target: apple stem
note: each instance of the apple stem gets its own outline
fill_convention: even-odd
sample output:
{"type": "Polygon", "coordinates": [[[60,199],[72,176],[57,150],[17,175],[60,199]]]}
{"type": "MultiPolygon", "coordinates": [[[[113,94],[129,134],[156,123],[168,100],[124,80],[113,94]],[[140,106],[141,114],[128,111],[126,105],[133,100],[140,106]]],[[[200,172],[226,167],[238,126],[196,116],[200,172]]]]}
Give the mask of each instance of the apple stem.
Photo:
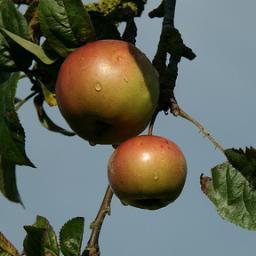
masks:
{"type": "Polygon", "coordinates": [[[99,239],[99,237],[102,225],[106,215],[110,215],[110,206],[113,195],[113,191],[109,185],[108,186],[103,199],[100,207],[95,219],[94,220],[91,224],[90,227],[92,231],[85,250],[85,255],[92,256],[100,256],[99,239]]]}
{"type": "Polygon", "coordinates": [[[159,108],[157,107],[152,116],[148,129],[148,135],[152,135],[153,133],[153,129],[156,119],[157,116],[159,112],[159,108]]]}
{"type": "Polygon", "coordinates": [[[204,136],[210,140],[214,146],[214,147],[218,149],[223,153],[225,154],[225,150],[223,146],[205,129],[203,125],[198,122],[197,120],[192,117],[187,113],[179,107],[178,106],[178,111],[176,107],[177,115],[189,121],[195,125],[204,136]]]}

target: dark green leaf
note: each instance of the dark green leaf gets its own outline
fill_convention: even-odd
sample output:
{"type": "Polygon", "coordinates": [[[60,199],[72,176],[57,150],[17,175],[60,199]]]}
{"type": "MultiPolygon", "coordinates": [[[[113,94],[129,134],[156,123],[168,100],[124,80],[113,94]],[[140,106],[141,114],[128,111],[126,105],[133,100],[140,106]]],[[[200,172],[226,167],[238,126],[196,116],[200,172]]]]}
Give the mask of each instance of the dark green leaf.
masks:
{"type": "Polygon", "coordinates": [[[49,58],[45,53],[41,46],[38,45],[31,42],[5,29],[1,28],[0,28],[4,33],[19,45],[29,52],[31,53],[41,61],[46,64],[49,65],[55,62],[54,61],[54,60],[49,58]]]}
{"type": "Polygon", "coordinates": [[[16,181],[15,164],[11,161],[4,159],[0,154],[0,190],[5,197],[9,200],[13,202],[19,203],[23,204],[22,203],[17,187],[16,181]]]}
{"type": "Polygon", "coordinates": [[[59,250],[58,241],[55,233],[52,227],[47,219],[41,216],[37,216],[37,218],[35,224],[32,226],[39,228],[45,229],[44,238],[43,236],[43,241],[44,255],[54,256],[58,256],[59,254],[59,250]]]}
{"type": "Polygon", "coordinates": [[[73,136],[76,134],[73,132],[71,132],[64,129],[55,124],[48,116],[45,111],[43,107],[43,99],[40,97],[42,96],[38,96],[34,98],[34,103],[37,113],[40,123],[41,121],[42,126],[51,131],[54,132],[60,133],[67,136],[73,136]]]}
{"type": "Polygon", "coordinates": [[[97,36],[97,40],[110,39],[121,39],[121,37],[116,25],[112,22],[114,21],[100,13],[95,11],[89,11],[89,14],[95,30],[97,36]]]}
{"type": "Polygon", "coordinates": [[[225,153],[229,161],[233,166],[235,168],[241,172],[241,173],[251,184],[253,186],[256,188],[256,150],[252,147],[248,148],[246,148],[245,151],[241,149],[227,149],[226,148],[225,153]]]}
{"type": "Polygon", "coordinates": [[[19,254],[17,250],[7,238],[0,232],[0,256],[3,255],[18,256],[19,254]],[[5,253],[7,254],[4,254],[5,253]]]}
{"type": "MultiPolygon", "coordinates": [[[[18,45],[13,42],[8,40],[0,32],[0,69],[8,71],[14,71],[18,70],[22,68],[26,68],[31,65],[32,57],[30,54],[18,45]]],[[[12,0],[0,0],[0,27],[5,29],[25,39],[29,40],[29,35],[26,20],[22,14],[18,11],[14,4],[12,0]]]]}
{"type": "Polygon", "coordinates": [[[94,38],[94,31],[88,14],[80,0],[41,0],[39,3],[39,15],[40,27],[49,44],[60,56],[65,57],[72,51],[76,48],[90,41],[94,38]]]}
{"type": "Polygon", "coordinates": [[[24,240],[23,245],[26,256],[45,256],[44,251],[44,240],[46,229],[44,228],[40,228],[33,226],[24,226],[25,231],[26,229],[27,234],[24,240]]]}
{"type": "Polygon", "coordinates": [[[62,228],[60,232],[60,242],[61,250],[64,256],[80,256],[80,253],[83,235],[84,229],[84,218],[80,217],[76,217],[68,221],[62,228]]]}
{"type": "MultiPolygon", "coordinates": [[[[10,72],[6,72],[0,71],[0,85],[6,81],[7,80],[8,80],[11,74],[10,72]]],[[[1,59],[1,55],[0,57],[1,59]]]]}
{"type": "Polygon", "coordinates": [[[237,170],[228,162],[218,165],[211,170],[212,174],[212,179],[205,177],[201,178],[201,184],[203,184],[202,190],[215,205],[220,216],[224,219],[242,227],[251,230],[256,230],[256,192],[255,188],[251,186],[247,179],[237,170]]]}
{"type": "Polygon", "coordinates": [[[19,119],[14,106],[15,96],[17,84],[19,77],[19,73],[14,73],[9,80],[5,81],[4,83],[0,85],[0,154],[3,158],[12,162],[16,164],[23,165],[27,165],[33,167],[35,167],[26,155],[25,150],[25,133],[23,128],[20,123],[19,119]]]}

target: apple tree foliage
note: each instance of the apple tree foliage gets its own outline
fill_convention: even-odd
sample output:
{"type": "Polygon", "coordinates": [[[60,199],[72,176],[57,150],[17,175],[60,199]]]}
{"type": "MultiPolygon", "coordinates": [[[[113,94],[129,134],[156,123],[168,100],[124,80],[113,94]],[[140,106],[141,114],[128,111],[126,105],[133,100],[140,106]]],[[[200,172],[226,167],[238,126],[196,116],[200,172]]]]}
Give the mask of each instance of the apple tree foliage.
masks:
{"type": "MultiPolygon", "coordinates": [[[[10,201],[22,204],[22,200],[17,188],[15,171],[17,165],[23,165],[35,167],[25,150],[25,132],[19,120],[18,109],[31,98],[33,98],[35,110],[43,127],[51,131],[60,133],[67,136],[72,136],[76,134],[60,127],[50,119],[44,109],[44,103],[55,106],[56,102],[54,93],[56,77],[60,66],[69,53],[88,42],[101,39],[119,39],[128,41],[135,44],[137,31],[134,17],[140,17],[147,0],[101,0],[96,3],[85,4],[80,0],[0,0],[0,192],[10,201]],[[16,89],[19,82],[23,77],[27,77],[31,83],[31,93],[23,100],[16,97],[16,89]],[[117,25],[124,21],[127,25],[121,36],[117,25]],[[26,6],[25,11],[20,11],[20,5],[26,6]]],[[[227,160],[211,169],[211,177],[201,175],[200,180],[202,190],[215,206],[219,215],[224,219],[249,230],[256,230],[256,149],[252,147],[244,149],[221,149],[227,160]]],[[[180,114],[178,105],[174,95],[175,84],[178,73],[178,65],[182,57],[192,60],[196,57],[193,51],[184,44],[179,32],[174,26],[175,0],[163,0],[157,8],[149,13],[150,18],[158,17],[163,19],[163,26],[156,55],[152,63],[159,72],[160,88],[159,111],[169,111],[175,115],[185,116],[180,114]],[[171,58],[167,64],[167,58],[169,54],[171,58]]],[[[24,240],[24,255],[47,255],[56,256],[62,254],[66,256],[91,255],[99,255],[87,248],[82,250],[81,245],[84,229],[84,220],[81,216],[69,220],[62,228],[58,237],[45,217],[37,216],[35,223],[24,227],[27,234],[24,240]]],[[[21,255],[6,237],[0,232],[0,256],[16,256],[21,255]]]]}

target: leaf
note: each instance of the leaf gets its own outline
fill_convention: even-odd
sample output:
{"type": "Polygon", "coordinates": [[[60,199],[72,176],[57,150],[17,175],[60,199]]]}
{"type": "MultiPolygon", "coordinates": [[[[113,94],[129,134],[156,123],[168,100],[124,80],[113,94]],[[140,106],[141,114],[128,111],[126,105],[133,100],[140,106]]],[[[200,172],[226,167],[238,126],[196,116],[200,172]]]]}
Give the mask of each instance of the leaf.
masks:
{"type": "Polygon", "coordinates": [[[256,149],[252,147],[248,148],[248,146],[245,150],[245,151],[241,149],[233,149],[235,148],[225,150],[225,154],[229,161],[233,166],[235,168],[241,172],[241,173],[251,184],[253,186],[256,188],[256,149]]]}
{"type": "Polygon", "coordinates": [[[1,28],[0,28],[5,34],[22,47],[26,50],[31,53],[39,59],[39,60],[48,65],[52,64],[55,60],[49,58],[45,53],[41,46],[40,46],[25,39],[5,29],[1,28]]]}
{"type": "Polygon", "coordinates": [[[14,73],[9,79],[0,85],[0,154],[3,158],[12,162],[16,164],[30,166],[35,167],[31,161],[27,158],[25,151],[25,133],[23,128],[20,123],[19,119],[14,106],[15,96],[17,84],[19,77],[19,73],[14,73]]]}
{"type": "Polygon", "coordinates": [[[43,236],[43,241],[44,255],[51,256],[58,256],[60,252],[56,235],[52,227],[47,219],[41,216],[37,216],[35,224],[32,226],[36,226],[34,227],[45,229],[44,238],[43,236]]]}
{"type": "Polygon", "coordinates": [[[19,254],[17,250],[7,238],[0,232],[0,256],[1,256],[1,252],[3,256],[5,252],[6,253],[8,253],[5,255],[15,256],[19,256],[19,254]]]}
{"type": "Polygon", "coordinates": [[[26,229],[27,234],[24,240],[23,245],[26,256],[45,256],[44,251],[44,238],[46,230],[47,229],[42,228],[38,228],[34,226],[24,226],[25,231],[26,229]]]}
{"type": "Polygon", "coordinates": [[[256,192],[255,188],[251,186],[247,179],[237,170],[228,162],[218,165],[211,170],[212,174],[212,180],[207,177],[202,177],[201,180],[206,181],[203,186],[203,190],[208,197],[213,203],[217,209],[218,214],[224,219],[242,227],[251,230],[256,230],[256,192]]]}
{"type": "MultiPolygon", "coordinates": [[[[7,71],[16,71],[20,69],[24,69],[31,65],[32,58],[29,53],[16,44],[8,40],[0,33],[0,69],[7,71]]],[[[12,0],[0,0],[0,27],[5,29],[25,39],[29,40],[29,35],[26,20],[22,14],[18,11],[14,4],[12,0]]]]}
{"type": "Polygon", "coordinates": [[[0,71],[0,84],[1,84],[7,80],[8,80],[11,74],[10,72],[6,72],[0,71]]]}
{"type": "Polygon", "coordinates": [[[0,190],[5,197],[9,200],[13,202],[20,203],[23,205],[18,191],[16,181],[15,164],[11,161],[4,159],[0,154],[0,190]]]}
{"type": "Polygon", "coordinates": [[[111,18],[105,16],[99,12],[93,11],[88,11],[89,14],[95,30],[97,36],[97,40],[112,39],[120,40],[122,38],[121,37],[116,25],[111,18]]]}
{"type": "Polygon", "coordinates": [[[39,5],[39,15],[40,27],[49,44],[60,56],[65,57],[72,51],[76,48],[95,38],[93,27],[91,23],[90,18],[81,1],[79,0],[40,0],[39,5]]]}
{"type": "Polygon", "coordinates": [[[48,116],[45,111],[43,107],[43,100],[41,96],[38,96],[34,98],[34,103],[37,113],[39,120],[43,127],[53,132],[57,132],[67,136],[74,136],[75,134],[75,133],[68,131],[60,127],[53,122],[48,116]]]}
{"type": "Polygon", "coordinates": [[[81,247],[84,229],[84,218],[80,217],[77,217],[70,220],[61,228],[60,235],[60,242],[61,250],[64,256],[79,256],[80,254],[81,247]]]}
{"type": "Polygon", "coordinates": [[[57,105],[56,94],[57,93],[54,93],[48,90],[48,88],[39,80],[38,80],[40,87],[41,87],[44,98],[44,99],[47,103],[48,105],[52,107],[52,106],[56,106],[57,105]]]}

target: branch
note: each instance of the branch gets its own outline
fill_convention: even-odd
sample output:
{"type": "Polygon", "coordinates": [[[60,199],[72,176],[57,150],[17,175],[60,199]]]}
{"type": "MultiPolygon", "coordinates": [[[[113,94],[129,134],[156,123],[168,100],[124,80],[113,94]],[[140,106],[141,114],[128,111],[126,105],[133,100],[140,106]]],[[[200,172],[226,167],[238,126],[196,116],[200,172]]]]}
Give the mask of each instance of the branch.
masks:
{"type": "Polygon", "coordinates": [[[174,27],[174,19],[176,3],[176,0],[164,0],[164,12],[163,27],[169,26],[174,27]]]}
{"type": "Polygon", "coordinates": [[[210,141],[211,141],[215,148],[219,149],[221,152],[225,154],[225,150],[223,146],[206,130],[202,124],[201,124],[187,113],[179,107],[178,107],[177,111],[177,115],[193,123],[206,138],[210,141]]]}
{"type": "Polygon", "coordinates": [[[83,255],[88,256],[100,256],[100,250],[98,241],[102,225],[105,218],[106,214],[110,215],[110,206],[113,194],[113,193],[112,189],[108,186],[104,197],[99,210],[95,219],[91,224],[91,231],[92,229],[91,235],[86,247],[85,252],[83,255]]]}

